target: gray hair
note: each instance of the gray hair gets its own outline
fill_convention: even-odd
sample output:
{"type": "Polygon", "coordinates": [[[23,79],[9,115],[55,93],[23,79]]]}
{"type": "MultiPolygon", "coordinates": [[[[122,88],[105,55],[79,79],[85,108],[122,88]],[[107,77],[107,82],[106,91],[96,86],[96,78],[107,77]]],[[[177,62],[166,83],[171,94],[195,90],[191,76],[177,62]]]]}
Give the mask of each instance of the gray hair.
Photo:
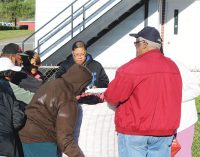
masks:
{"type": "Polygon", "coordinates": [[[149,46],[155,49],[160,49],[161,47],[161,43],[154,42],[141,37],[138,38],[139,40],[143,40],[148,43],[149,46]]]}

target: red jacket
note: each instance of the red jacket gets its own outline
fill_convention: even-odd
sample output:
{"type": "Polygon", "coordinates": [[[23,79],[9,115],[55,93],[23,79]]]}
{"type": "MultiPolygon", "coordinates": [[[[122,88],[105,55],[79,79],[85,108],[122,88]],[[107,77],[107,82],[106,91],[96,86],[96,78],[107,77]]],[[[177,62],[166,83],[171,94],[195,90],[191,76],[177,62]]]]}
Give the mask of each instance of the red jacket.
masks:
{"type": "Polygon", "coordinates": [[[109,85],[104,95],[107,102],[114,105],[119,105],[116,109],[115,117],[116,131],[124,134],[135,135],[164,136],[171,135],[175,132],[179,125],[180,119],[181,106],[182,88],[182,83],[180,74],[179,70],[176,65],[173,61],[166,57],[158,50],[152,50],[141,55],[132,60],[121,67],[117,70],[115,78],[109,85]]]}

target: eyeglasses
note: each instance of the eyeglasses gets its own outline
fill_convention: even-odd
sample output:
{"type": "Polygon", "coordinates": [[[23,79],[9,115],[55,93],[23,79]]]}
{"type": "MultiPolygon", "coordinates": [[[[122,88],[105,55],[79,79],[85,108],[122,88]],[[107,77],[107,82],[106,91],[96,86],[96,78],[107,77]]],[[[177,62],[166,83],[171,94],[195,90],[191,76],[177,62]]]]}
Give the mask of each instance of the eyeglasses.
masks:
{"type": "Polygon", "coordinates": [[[144,42],[144,40],[140,40],[142,41],[138,41],[134,42],[134,45],[136,45],[141,42],[144,42]]]}
{"type": "Polygon", "coordinates": [[[86,53],[82,53],[78,54],[73,53],[73,56],[76,57],[83,57],[87,54],[86,53]]]}

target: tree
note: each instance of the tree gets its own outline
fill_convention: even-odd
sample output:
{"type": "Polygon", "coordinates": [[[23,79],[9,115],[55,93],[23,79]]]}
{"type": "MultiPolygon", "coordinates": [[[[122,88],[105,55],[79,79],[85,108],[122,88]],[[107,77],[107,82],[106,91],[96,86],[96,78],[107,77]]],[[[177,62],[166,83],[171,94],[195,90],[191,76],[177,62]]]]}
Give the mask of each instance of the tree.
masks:
{"type": "Polygon", "coordinates": [[[25,19],[34,19],[35,15],[35,0],[27,0],[23,2],[22,5],[22,9],[24,10],[20,10],[20,18],[25,19]]]}
{"type": "Polygon", "coordinates": [[[35,10],[35,0],[0,0],[0,16],[2,21],[5,21],[14,22],[16,26],[17,19],[27,19],[34,18],[35,10]]]}

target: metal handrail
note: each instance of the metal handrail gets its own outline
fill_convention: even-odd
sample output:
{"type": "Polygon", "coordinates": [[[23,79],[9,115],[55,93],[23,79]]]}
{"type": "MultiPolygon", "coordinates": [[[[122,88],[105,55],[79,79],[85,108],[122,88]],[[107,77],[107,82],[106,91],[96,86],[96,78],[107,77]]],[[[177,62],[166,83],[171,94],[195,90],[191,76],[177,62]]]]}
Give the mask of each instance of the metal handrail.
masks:
{"type": "Polygon", "coordinates": [[[51,19],[46,23],[42,26],[36,31],[31,35],[25,39],[22,43],[22,49],[24,52],[24,43],[33,36],[41,30],[51,22],[55,19],[61,14],[65,11],[76,2],[79,0],[75,0],[71,3],[65,8],[51,19]]]}
{"type": "MultiPolygon", "coordinates": [[[[62,41],[67,37],[65,36],[69,36],[71,33],[71,31],[69,31],[66,33],[57,40],[52,44],[47,47],[41,54],[47,52],[57,45],[58,45],[60,41],[62,41]]],[[[101,11],[105,9],[107,5],[115,1],[116,0],[109,0],[109,1],[99,8],[97,9],[95,13],[92,14],[88,17],[83,20],[83,23],[84,23],[83,25],[92,19],[95,15],[96,12],[101,12],[101,11]]],[[[73,31],[75,31],[79,29],[79,28],[83,26],[79,25],[82,23],[82,22],[80,23],[75,27],[74,26],[73,31]]],[[[39,47],[38,45],[39,48],[44,42],[41,44],[42,43],[38,43],[39,47]]],[[[36,47],[34,50],[35,50],[38,48],[36,47]]],[[[45,43],[47,41],[46,39],[45,43]]]]}
{"type": "MultiPolygon", "coordinates": [[[[111,5],[112,3],[116,1],[117,0],[109,0],[89,16],[86,19],[85,14],[85,12],[89,9],[96,3],[101,0],[89,0],[77,9],[74,12],[74,7],[75,3],[79,0],[75,0],[69,5],[55,16],[49,21],[41,27],[35,32],[30,36],[23,41],[22,44],[22,48],[24,51],[24,46],[26,41],[32,37],[46,26],[60,15],[65,11],[70,8],[71,8],[71,14],[61,22],[55,26],[49,31],[44,35],[37,40],[37,45],[34,49],[35,51],[36,49],[38,53],[42,54],[44,53],[44,54],[58,45],[68,37],[71,35],[71,38],[73,38],[75,32],[79,29],[85,29],[86,23],[87,23],[94,18],[93,17],[100,15],[101,16],[99,13],[104,10],[107,6],[111,5]],[[55,42],[50,45],[46,45],[48,46],[46,48],[42,50],[42,53],[40,51],[41,46],[62,30],[67,26],[69,26],[70,23],[71,25],[71,29],[63,35],[54,41],[55,42]],[[74,20],[81,16],[80,15],[84,16],[83,17],[83,20],[74,27],[74,20]]],[[[119,2],[122,0],[118,0],[119,2]]]]}
{"type": "MultiPolygon", "coordinates": [[[[38,40],[38,44],[39,42],[38,46],[40,46],[47,41],[61,30],[66,26],[71,23],[73,23],[73,20],[74,20],[80,16],[81,14],[85,14],[85,10],[89,9],[92,6],[97,2],[100,0],[95,0],[95,1],[93,0],[92,3],[90,3],[86,8],[85,6],[92,0],[90,0],[88,1],[80,7],[72,14],[66,18],[64,19],[66,20],[64,20],[58,24],[52,29],[39,39],[38,40]],[[63,24],[64,25],[60,27],[62,28],[59,28],[58,27],[63,24]],[[62,23],[67,22],[64,24],[62,23]],[[41,39],[46,38],[43,40],[41,39]],[[47,37],[47,38],[44,37],[48,36],[47,37]],[[58,29],[56,29],[57,27],[58,29]],[[73,18],[72,17],[73,15],[73,18]]],[[[71,36],[73,39],[73,32],[74,28],[72,28],[71,31],[71,36]]],[[[85,28],[83,24],[83,29],[85,28]]],[[[73,4],[71,7],[73,8],[73,4]]]]}

